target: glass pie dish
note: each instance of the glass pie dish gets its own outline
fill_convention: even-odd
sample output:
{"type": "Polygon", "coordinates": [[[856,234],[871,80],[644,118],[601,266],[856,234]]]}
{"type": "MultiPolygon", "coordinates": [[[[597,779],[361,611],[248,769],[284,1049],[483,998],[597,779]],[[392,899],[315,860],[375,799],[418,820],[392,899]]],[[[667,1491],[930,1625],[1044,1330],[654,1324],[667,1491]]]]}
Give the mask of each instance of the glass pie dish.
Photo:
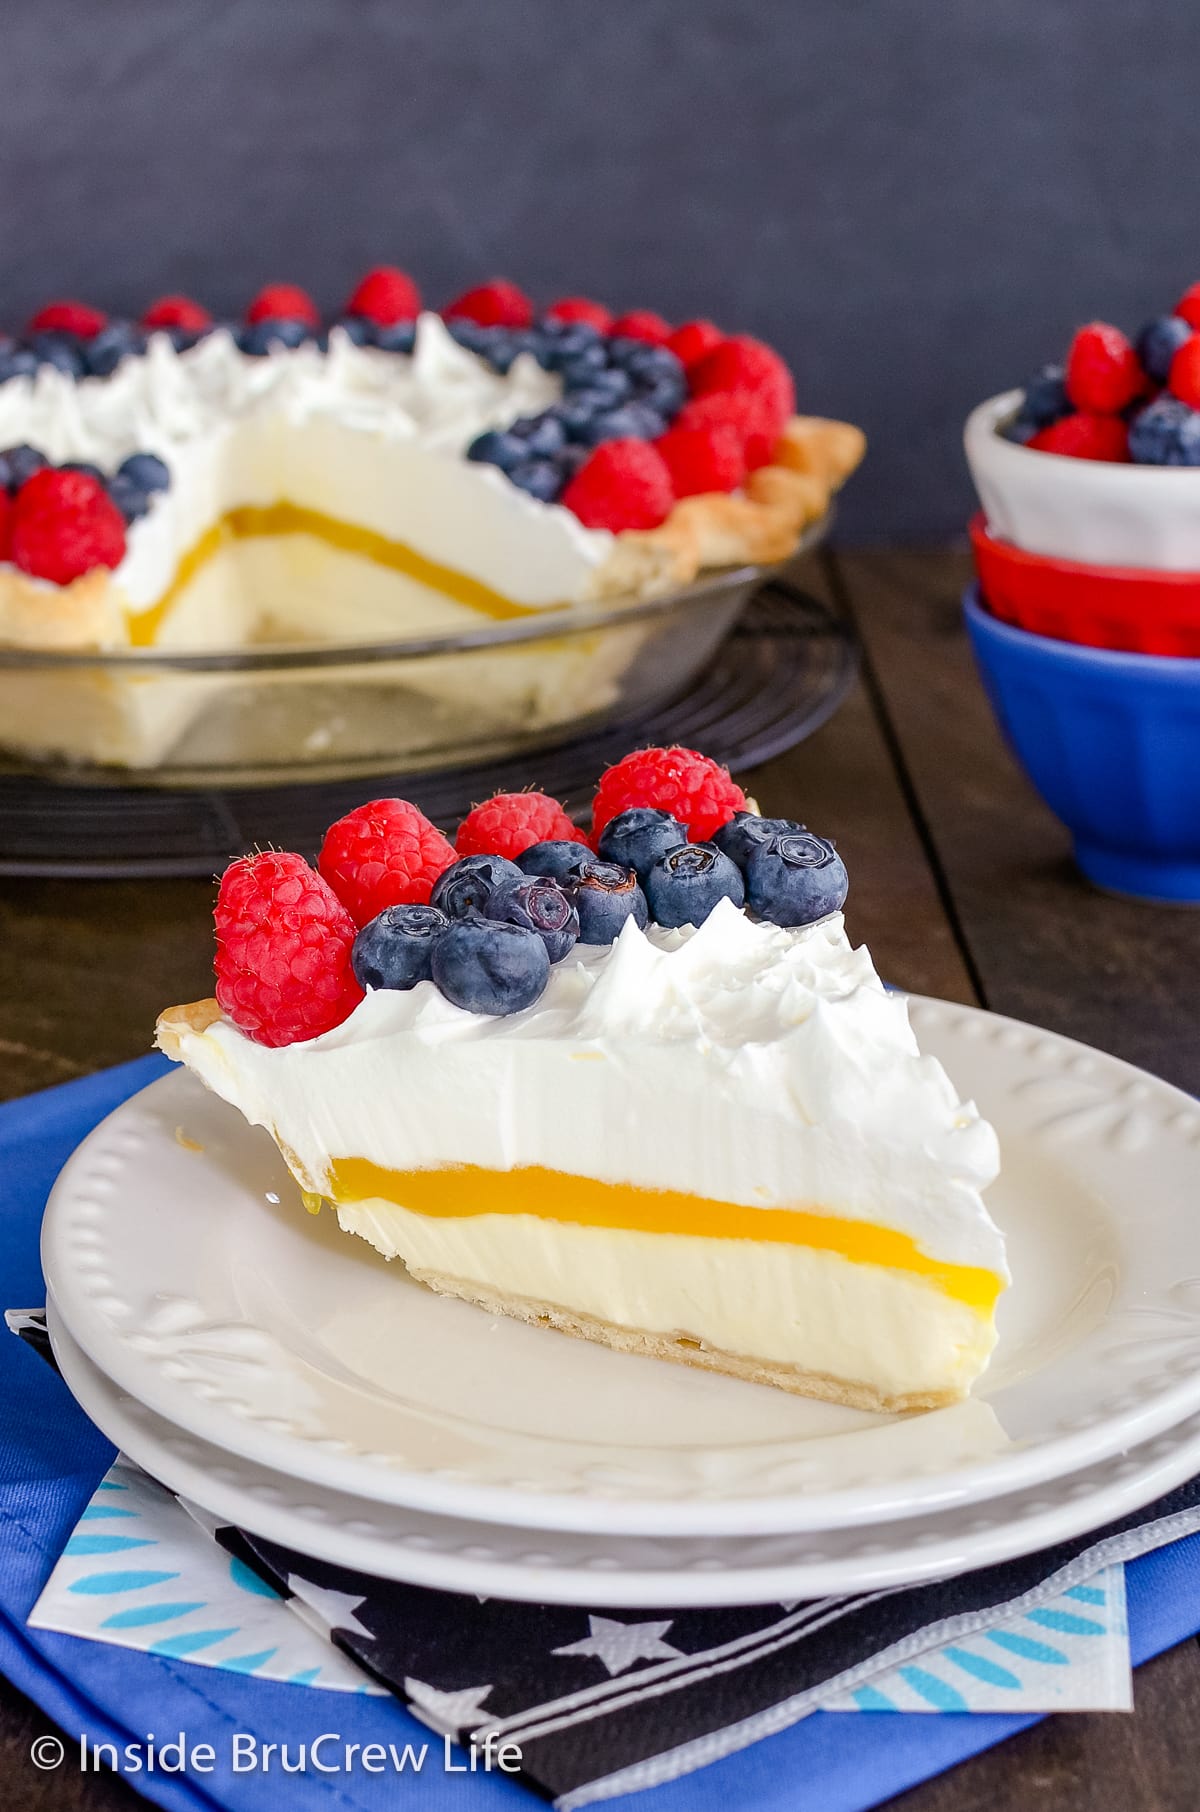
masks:
{"type": "MultiPolygon", "coordinates": [[[[545,611],[513,621],[484,620],[464,631],[375,643],[248,646],[236,650],[61,652],[0,648],[0,768],[65,780],[169,786],[283,784],[477,762],[560,741],[615,717],[631,715],[682,690],[734,625],[768,568],[745,566],[708,573],[685,589],[633,602],[545,611]]],[[[804,539],[810,547],[826,524],[822,521],[804,539]]]]}

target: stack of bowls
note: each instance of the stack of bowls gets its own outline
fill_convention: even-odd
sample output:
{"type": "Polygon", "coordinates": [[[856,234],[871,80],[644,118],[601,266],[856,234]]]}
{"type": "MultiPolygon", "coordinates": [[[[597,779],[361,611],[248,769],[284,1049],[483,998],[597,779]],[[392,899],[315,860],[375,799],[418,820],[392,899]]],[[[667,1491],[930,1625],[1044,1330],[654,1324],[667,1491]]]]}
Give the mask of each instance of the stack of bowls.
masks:
{"type": "Polygon", "coordinates": [[[1000,431],[1020,407],[1021,391],[1012,391],[983,403],[969,417],[964,435],[967,457],[984,512],[970,524],[978,581],[965,599],[968,628],[987,691],[1006,737],[1036,788],[1072,834],[1077,862],[1087,877],[1101,887],[1144,899],[1200,905],[1200,469],[1102,463],[1035,450],[1004,438],[1000,431]]]}

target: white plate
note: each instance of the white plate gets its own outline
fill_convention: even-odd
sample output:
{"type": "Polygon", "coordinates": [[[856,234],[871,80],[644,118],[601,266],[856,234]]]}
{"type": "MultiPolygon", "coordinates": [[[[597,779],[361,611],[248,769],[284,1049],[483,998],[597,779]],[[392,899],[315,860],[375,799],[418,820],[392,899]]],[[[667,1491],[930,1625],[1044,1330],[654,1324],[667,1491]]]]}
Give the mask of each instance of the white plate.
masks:
{"type": "Polygon", "coordinates": [[[450,1515],[535,1526],[678,1535],[816,1528],[902,1517],[1029,1486],[1145,1440],[1200,1407],[1200,1105],[1152,1077],[1079,1044],[973,1009],[917,999],[912,1016],[922,1042],[998,1127],[1005,1170],[988,1199],[1009,1240],[1014,1286],[1000,1304],[1000,1346],[973,1402],[923,1416],[889,1420],[560,1337],[429,1293],[337,1227],[332,1215],[306,1216],[271,1140],[181,1072],[126,1102],[83,1143],[54,1186],[43,1231],[43,1262],[67,1329],[105,1374],[156,1412],[217,1446],[333,1489],[450,1515]]]}
{"type": "Polygon", "coordinates": [[[781,1602],[900,1587],[960,1573],[1044,1549],[1131,1513],[1195,1475],[1200,1466],[1200,1415],[1190,1418],[1128,1454],[1115,1456],[1062,1480],[1020,1492],[989,1506],[968,1505],[884,1527],[789,1534],[672,1538],[564,1531],[535,1531],[376,1505],[273,1472],[258,1463],[213,1448],[119,1391],[70,1339],[49,1301],[48,1312],[54,1350],[68,1386],[97,1426],[147,1472],[224,1521],[305,1554],[378,1577],[447,1590],[531,1602],[613,1607],[686,1607],[781,1602]]]}

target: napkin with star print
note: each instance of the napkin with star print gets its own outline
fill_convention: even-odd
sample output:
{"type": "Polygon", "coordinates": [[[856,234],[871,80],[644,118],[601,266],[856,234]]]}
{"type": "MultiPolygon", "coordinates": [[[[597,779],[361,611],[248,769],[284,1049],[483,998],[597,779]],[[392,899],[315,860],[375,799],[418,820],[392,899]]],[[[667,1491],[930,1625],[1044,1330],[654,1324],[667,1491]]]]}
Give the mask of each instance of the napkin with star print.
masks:
{"type": "MultiPolygon", "coordinates": [[[[317,1607],[334,1644],[397,1694],[420,1721],[486,1759],[503,1741],[518,1746],[523,1780],[564,1812],[678,1777],[790,1725],[816,1709],[871,1711],[971,1711],[962,1682],[972,1677],[993,1690],[1018,1681],[1020,1662],[1051,1672],[1069,1660],[1069,1640],[1104,1633],[1107,1613],[1123,1631],[1121,1563],[1200,1529],[1200,1482],[1195,1480],[1133,1516],[1052,1550],[946,1581],[814,1601],[728,1609],[609,1611],[510,1603],[385,1582],[292,1553],[244,1532],[219,1527],[217,1541],[310,1614],[317,1607]]],[[[979,1709],[994,1709],[997,1699],[982,1693],[979,1709]]],[[[1111,1708],[1128,1709],[1129,1698],[1118,1692],[1111,1708]]],[[[1046,1708],[1070,1709],[1070,1701],[1050,1698],[1046,1708]]]]}

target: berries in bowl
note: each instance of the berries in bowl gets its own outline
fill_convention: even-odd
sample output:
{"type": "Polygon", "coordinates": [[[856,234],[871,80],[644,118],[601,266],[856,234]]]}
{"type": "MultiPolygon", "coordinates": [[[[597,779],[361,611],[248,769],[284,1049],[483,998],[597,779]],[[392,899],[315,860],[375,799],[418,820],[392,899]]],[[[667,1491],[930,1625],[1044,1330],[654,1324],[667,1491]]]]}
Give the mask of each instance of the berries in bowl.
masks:
{"type": "Polygon", "coordinates": [[[1030,554],[1095,566],[1200,573],[1200,283],[1187,290],[1170,312],[1153,318],[1132,338],[1107,323],[1093,322],[1077,330],[1061,363],[1044,366],[1024,389],[1008,391],[979,405],[968,418],[964,435],[967,458],[992,537],[1030,554]]]}

